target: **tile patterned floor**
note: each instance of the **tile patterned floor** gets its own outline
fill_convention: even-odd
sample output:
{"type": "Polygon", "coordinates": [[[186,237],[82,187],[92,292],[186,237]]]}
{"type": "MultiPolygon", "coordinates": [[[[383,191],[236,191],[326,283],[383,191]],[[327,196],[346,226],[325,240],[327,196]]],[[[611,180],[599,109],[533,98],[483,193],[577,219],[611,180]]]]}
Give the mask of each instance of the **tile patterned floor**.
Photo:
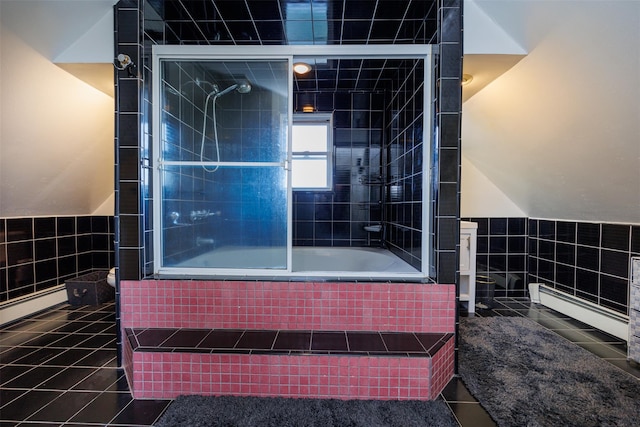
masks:
{"type": "Polygon", "coordinates": [[[150,401],[132,400],[123,370],[116,368],[116,337],[114,304],[110,303],[97,307],[75,307],[63,305],[0,328],[0,426],[54,426],[67,425],[84,426],[97,425],[150,426],[168,406],[169,401],[150,401]]]}
{"type": "MultiPolygon", "coordinates": [[[[17,426],[151,426],[171,402],[166,400],[135,400],[131,398],[123,371],[116,366],[114,303],[95,307],[75,307],[63,305],[0,328],[0,427],[17,426]]],[[[635,376],[640,378],[640,368],[626,362],[626,343],[551,310],[531,303],[525,298],[500,298],[492,310],[479,310],[475,316],[524,316],[532,319],[635,376]]],[[[488,427],[496,425],[459,379],[454,378],[441,394],[462,426],[488,427]]]]}

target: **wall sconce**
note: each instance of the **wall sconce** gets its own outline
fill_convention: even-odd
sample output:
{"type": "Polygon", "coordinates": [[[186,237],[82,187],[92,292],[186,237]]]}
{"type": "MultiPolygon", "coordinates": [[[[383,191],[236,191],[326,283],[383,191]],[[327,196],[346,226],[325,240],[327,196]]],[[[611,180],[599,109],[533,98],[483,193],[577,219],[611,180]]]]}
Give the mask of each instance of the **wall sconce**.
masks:
{"type": "Polygon", "coordinates": [[[303,113],[311,113],[315,111],[313,106],[311,105],[304,105],[302,108],[303,113]]]}
{"type": "Polygon", "coordinates": [[[473,76],[470,74],[463,74],[461,80],[461,85],[464,86],[468,85],[473,80],[473,76]]]}
{"type": "Polygon", "coordinates": [[[293,69],[295,73],[300,75],[308,73],[312,69],[311,65],[308,64],[303,62],[298,62],[293,64],[293,69]]]}

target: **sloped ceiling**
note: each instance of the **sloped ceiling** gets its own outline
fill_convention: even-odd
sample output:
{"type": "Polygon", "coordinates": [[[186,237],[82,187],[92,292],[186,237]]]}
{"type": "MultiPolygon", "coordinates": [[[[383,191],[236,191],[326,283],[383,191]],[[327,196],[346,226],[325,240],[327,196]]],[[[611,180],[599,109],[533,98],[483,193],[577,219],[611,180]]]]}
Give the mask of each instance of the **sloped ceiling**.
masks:
{"type": "Polygon", "coordinates": [[[113,214],[113,169],[114,160],[113,137],[113,90],[104,82],[108,79],[113,87],[113,1],[51,1],[39,0],[17,1],[0,0],[0,107],[0,217],[55,215],[113,214]],[[53,62],[62,55],[65,62],[58,67],[53,62]],[[76,49],[89,43],[93,49],[76,49]]]}
{"type": "Polygon", "coordinates": [[[82,60],[73,61],[68,58],[61,58],[61,62],[112,62],[113,42],[113,20],[112,7],[118,0],[0,0],[2,5],[3,25],[33,49],[53,62],[59,62],[58,57],[62,56],[94,29],[103,29],[105,25],[109,25],[110,31],[92,39],[92,49],[82,51],[82,60]],[[105,16],[111,11],[110,17],[105,16]]]}
{"type": "Polygon", "coordinates": [[[540,218],[640,223],[640,70],[640,1],[595,1],[585,2],[476,0],[477,6],[529,53],[520,61],[463,103],[462,154],[528,216],[540,218]]]}

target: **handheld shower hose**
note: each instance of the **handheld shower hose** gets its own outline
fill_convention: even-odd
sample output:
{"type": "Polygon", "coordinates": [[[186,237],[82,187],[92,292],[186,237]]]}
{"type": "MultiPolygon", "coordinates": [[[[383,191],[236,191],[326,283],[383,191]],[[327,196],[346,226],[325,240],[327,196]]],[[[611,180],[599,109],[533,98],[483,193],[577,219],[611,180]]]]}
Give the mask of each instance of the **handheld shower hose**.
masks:
{"type": "MultiPolygon", "coordinates": [[[[236,83],[219,92],[216,85],[213,91],[208,94],[205,100],[205,105],[203,122],[200,155],[200,162],[204,162],[204,151],[206,127],[207,122],[209,101],[213,96],[212,109],[213,127],[215,148],[216,150],[216,162],[220,162],[219,142],[217,129],[216,108],[216,100],[220,97],[230,92],[235,89],[241,94],[245,94],[251,91],[251,85],[248,83],[244,83],[238,84],[236,83]]],[[[203,169],[208,172],[214,172],[218,170],[219,165],[216,165],[212,170],[203,165],[203,169]]]]}

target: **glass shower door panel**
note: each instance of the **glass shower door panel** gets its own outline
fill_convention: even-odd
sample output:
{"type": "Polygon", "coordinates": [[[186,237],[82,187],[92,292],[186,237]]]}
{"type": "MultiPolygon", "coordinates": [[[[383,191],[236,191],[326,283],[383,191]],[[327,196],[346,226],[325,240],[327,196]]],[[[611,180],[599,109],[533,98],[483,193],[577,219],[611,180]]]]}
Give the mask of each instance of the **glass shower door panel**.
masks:
{"type": "Polygon", "coordinates": [[[160,162],[162,237],[162,267],[229,269],[287,269],[288,225],[287,218],[288,208],[287,171],[284,166],[287,157],[288,77],[288,60],[242,60],[164,60],[162,66],[161,96],[162,100],[160,136],[162,158],[160,162]]]}

